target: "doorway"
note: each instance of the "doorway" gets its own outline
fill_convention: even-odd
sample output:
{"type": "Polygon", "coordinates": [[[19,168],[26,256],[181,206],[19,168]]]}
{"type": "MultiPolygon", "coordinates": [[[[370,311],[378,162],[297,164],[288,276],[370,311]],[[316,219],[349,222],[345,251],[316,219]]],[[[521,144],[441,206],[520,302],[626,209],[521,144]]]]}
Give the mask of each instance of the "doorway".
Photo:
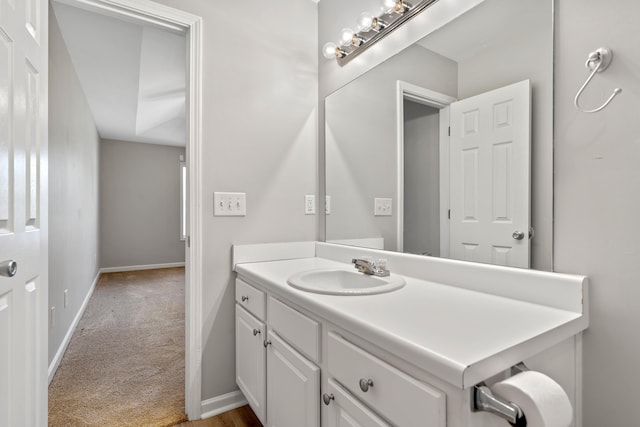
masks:
{"type": "MultiPolygon", "coordinates": [[[[202,257],[201,227],[202,215],[199,209],[200,204],[200,172],[201,168],[200,155],[202,142],[201,137],[201,106],[200,98],[201,76],[201,18],[178,10],[154,3],[144,4],[131,0],[54,0],[55,3],[81,8],[88,11],[117,18],[129,22],[137,22],[174,32],[183,33],[186,39],[187,64],[186,105],[186,170],[187,206],[185,218],[185,353],[185,411],[191,420],[200,418],[201,404],[201,368],[200,363],[201,345],[201,311],[202,277],[201,273],[202,257]]],[[[177,167],[173,172],[178,173],[177,167]]]]}
{"type": "Polygon", "coordinates": [[[456,100],[455,98],[402,81],[397,81],[397,126],[397,230],[398,252],[411,252],[426,255],[448,257],[449,251],[449,229],[448,218],[449,196],[449,105],[456,100]]]}

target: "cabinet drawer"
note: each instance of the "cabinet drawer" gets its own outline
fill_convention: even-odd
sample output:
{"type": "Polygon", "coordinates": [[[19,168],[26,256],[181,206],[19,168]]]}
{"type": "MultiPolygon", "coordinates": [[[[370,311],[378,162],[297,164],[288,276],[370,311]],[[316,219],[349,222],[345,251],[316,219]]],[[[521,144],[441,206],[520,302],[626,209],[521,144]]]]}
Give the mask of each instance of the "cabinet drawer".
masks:
{"type": "Polygon", "coordinates": [[[328,427],[358,426],[365,427],[389,427],[391,426],[376,415],[341,386],[333,380],[329,378],[326,392],[334,398],[329,404],[328,427]]]}
{"type": "Polygon", "coordinates": [[[320,336],[321,328],[320,324],[270,296],[268,300],[269,325],[274,330],[290,344],[301,352],[310,359],[315,362],[319,362],[320,346],[320,336]]]}
{"type": "Polygon", "coordinates": [[[446,419],[446,397],[444,393],[411,377],[394,367],[350,343],[334,333],[329,333],[328,340],[328,372],[357,397],[379,413],[393,424],[399,426],[409,426],[426,425],[436,427],[445,427],[446,419]]]}
{"type": "Polygon", "coordinates": [[[258,318],[264,321],[266,317],[265,312],[265,293],[248,284],[240,279],[236,279],[236,291],[235,296],[238,303],[258,318]]]}

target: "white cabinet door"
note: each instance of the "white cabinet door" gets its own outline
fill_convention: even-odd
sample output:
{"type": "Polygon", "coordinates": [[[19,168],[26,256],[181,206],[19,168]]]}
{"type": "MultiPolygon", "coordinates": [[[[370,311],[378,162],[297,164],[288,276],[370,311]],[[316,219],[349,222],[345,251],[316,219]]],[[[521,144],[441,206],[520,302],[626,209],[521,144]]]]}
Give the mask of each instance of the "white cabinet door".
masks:
{"type": "Polygon", "coordinates": [[[450,206],[451,210],[450,227],[450,258],[519,267],[529,267],[530,183],[530,82],[526,80],[453,103],[450,108],[451,131],[450,170],[450,206]],[[522,233],[514,238],[514,232],[522,233]]]}
{"type": "Polygon", "coordinates": [[[326,396],[331,400],[328,400],[328,406],[327,427],[391,427],[384,421],[363,404],[356,399],[346,390],[335,381],[329,378],[326,392],[326,396]]]}
{"type": "Polygon", "coordinates": [[[266,424],[266,354],[263,343],[266,332],[265,324],[254,317],[243,308],[236,304],[236,382],[255,414],[262,423],[266,424]]]}
{"type": "Polygon", "coordinates": [[[0,358],[0,426],[43,426],[47,424],[47,145],[47,94],[48,2],[43,0],[0,0],[0,264],[0,358]],[[17,262],[17,273],[13,275],[13,269],[5,261],[17,262]]]}
{"type": "Polygon", "coordinates": [[[268,407],[267,412],[268,416],[267,427],[319,427],[320,421],[319,411],[320,399],[320,369],[297,352],[274,333],[269,330],[267,339],[270,343],[267,347],[268,407]]]}

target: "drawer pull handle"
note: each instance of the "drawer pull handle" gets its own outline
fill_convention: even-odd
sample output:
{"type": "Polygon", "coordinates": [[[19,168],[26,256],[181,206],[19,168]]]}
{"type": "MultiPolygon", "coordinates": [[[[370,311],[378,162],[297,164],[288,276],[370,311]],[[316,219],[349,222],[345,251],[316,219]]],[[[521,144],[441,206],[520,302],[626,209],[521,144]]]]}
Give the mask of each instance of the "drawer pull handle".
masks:
{"type": "Polygon", "coordinates": [[[253,329],[253,336],[256,336],[261,333],[261,331],[257,329],[253,329]]]}
{"type": "Polygon", "coordinates": [[[373,381],[371,379],[360,379],[359,383],[360,389],[364,392],[368,392],[368,391],[371,386],[372,388],[374,384],[373,381]]]}
{"type": "Polygon", "coordinates": [[[242,296],[241,298],[242,302],[245,302],[249,300],[249,297],[247,296],[242,296]]]}
{"type": "Polygon", "coordinates": [[[271,346],[271,341],[264,340],[263,345],[266,349],[270,344],[271,346]]]}
{"type": "Polygon", "coordinates": [[[335,399],[334,395],[332,394],[328,394],[324,393],[322,397],[324,404],[328,406],[331,402],[331,401],[335,399]]]}

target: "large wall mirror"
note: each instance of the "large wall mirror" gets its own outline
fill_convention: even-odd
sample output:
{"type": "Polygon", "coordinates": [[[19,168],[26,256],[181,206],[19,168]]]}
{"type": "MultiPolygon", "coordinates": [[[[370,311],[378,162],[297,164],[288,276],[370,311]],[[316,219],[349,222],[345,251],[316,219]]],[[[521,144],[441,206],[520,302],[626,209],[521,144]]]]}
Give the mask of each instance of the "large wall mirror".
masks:
{"type": "Polygon", "coordinates": [[[553,54],[553,0],[486,0],[325,98],[326,195],[328,199],[326,218],[326,241],[410,253],[545,270],[552,270],[553,54]]]}

